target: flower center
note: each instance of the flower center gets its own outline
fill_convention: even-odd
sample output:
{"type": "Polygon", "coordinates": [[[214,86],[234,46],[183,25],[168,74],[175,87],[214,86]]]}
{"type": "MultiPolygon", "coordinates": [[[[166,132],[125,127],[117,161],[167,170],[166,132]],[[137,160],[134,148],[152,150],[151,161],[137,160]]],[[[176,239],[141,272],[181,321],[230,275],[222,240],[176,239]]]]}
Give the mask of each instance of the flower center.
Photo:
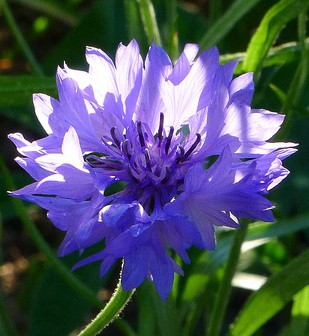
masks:
{"type": "Polygon", "coordinates": [[[188,168],[190,162],[189,158],[200,142],[201,138],[200,134],[196,134],[196,139],[192,145],[186,150],[186,136],[180,131],[176,133],[172,125],[168,132],[164,128],[164,114],[161,112],[160,117],[158,130],[156,134],[152,133],[148,125],[139,121],[128,128],[125,134],[122,134],[113,126],[110,131],[110,137],[102,140],[103,145],[105,148],[105,154],[91,153],[86,155],[85,160],[98,174],[103,180],[103,186],[106,179],[106,185],[119,181],[127,182],[126,189],[122,192],[127,193],[128,198],[137,201],[145,207],[151,212],[153,209],[153,203],[160,202],[162,206],[171,200],[177,193],[183,183],[184,175],[188,168]]]}

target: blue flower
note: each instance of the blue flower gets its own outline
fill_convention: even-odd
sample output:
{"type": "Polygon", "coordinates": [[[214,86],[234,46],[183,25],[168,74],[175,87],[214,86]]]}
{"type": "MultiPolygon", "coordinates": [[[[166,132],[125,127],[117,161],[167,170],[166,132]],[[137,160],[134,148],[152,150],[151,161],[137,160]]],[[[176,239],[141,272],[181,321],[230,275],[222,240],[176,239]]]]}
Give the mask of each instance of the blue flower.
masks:
{"type": "Polygon", "coordinates": [[[118,258],[123,258],[122,286],[126,290],[136,288],[147,278],[154,281],[161,297],[165,299],[171,290],[175,271],[182,275],[182,270],[166,251],[171,248],[188,264],[189,260],[187,251],[192,245],[205,249],[215,249],[215,226],[239,228],[241,217],[273,222],[272,205],[264,196],[287,175],[288,171],[282,165],[282,160],[296,151],[293,143],[268,142],[277,131],[285,118],[281,115],[265,110],[251,109],[250,104],[254,89],[251,73],[232,79],[236,62],[220,65],[216,47],[197,55],[199,47],[188,43],[174,66],[162,48],[152,43],[144,64],[135,39],[127,47],[121,44],[117,50],[115,64],[101,49],[87,48],[86,57],[89,64],[89,72],[73,70],[66,66],[57,70],[57,82],[59,101],[43,94],[34,95],[35,110],[38,118],[47,133],[46,137],[30,143],[19,133],[9,135],[21,154],[16,161],[37,181],[11,194],[35,203],[48,210],[48,215],[56,227],[67,232],[58,252],[62,256],[77,250],[82,250],[100,241],[105,240],[105,249],[79,262],[76,267],[95,261],[100,260],[102,276],[118,258]]]}

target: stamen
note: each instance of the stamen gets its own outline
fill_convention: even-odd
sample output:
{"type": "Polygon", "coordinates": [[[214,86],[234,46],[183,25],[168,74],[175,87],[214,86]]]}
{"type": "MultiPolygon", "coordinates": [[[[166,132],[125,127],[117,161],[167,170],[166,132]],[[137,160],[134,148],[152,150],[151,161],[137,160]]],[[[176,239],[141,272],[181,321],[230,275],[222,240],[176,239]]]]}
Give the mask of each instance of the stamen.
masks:
{"type": "Polygon", "coordinates": [[[198,132],[196,135],[196,137],[197,137],[195,141],[191,146],[187,152],[183,155],[178,158],[176,162],[178,163],[181,162],[185,161],[194,150],[197,146],[201,140],[201,136],[198,132]]]}
{"type": "Polygon", "coordinates": [[[100,166],[100,164],[98,164],[98,157],[94,155],[91,153],[92,154],[88,154],[84,156],[84,161],[89,164],[92,168],[95,168],[96,166],[100,166]]]}
{"type": "Polygon", "coordinates": [[[162,180],[161,183],[164,184],[168,181],[171,176],[171,170],[169,166],[166,166],[166,172],[165,176],[162,180]]]}
{"type": "Polygon", "coordinates": [[[126,140],[122,143],[122,150],[125,155],[126,155],[129,160],[130,160],[132,155],[131,156],[130,149],[131,149],[130,142],[128,139],[124,139],[126,140]]]}
{"type": "Polygon", "coordinates": [[[146,164],[149,171],[152,171],[151,167],[151,163],[150,158],[149,150],[146,148],[144,152],[144,155],[146,160],[146,164]]]}
{"type": "Polygon", "coordinates": [[[138,183],[141,181],[136,177],[134,176],[130,165],[128,163],[127,167],[127,171],[129,176],[134,182],[138,183]]]}
{"type": "Polygon", "coordinates": [[[184,147],[179,145],[178,147],[180,151],[179,156],[179,158],[183,156],[185,154],[185,150],[184,147]]]}
{"type": "Polygon", "coordinates": [[[165,152],[167,156],[168,152],[170,146],[174,131],[174,127],[172,126],[171,125],[170,130],[166,141],[165,148],[165,152]]]}
{"type": "Polygon", "coordinates": [[[117,137],[116,132],[116,127],[112,127],[110,131],[110,133],[114,141],[115,145],[119,148],[121,143],[117,137]]]}
{"type": "Polygon", "coordinates": [[[141,147],[145,147],[145,141],[144,136],[142,130],[142,124],[140,120],[137,124],[137,128],[140,142],[141,146],[141,147]]]}
{"type": "Polygon", "coordinates": [[[164,115],[161,111],[160,116],[159,127],[158,131],[157,136],[159,140],[159,144],[158,147],[160,147],[163,137],[163,133],[164,119],[164,115]]]}

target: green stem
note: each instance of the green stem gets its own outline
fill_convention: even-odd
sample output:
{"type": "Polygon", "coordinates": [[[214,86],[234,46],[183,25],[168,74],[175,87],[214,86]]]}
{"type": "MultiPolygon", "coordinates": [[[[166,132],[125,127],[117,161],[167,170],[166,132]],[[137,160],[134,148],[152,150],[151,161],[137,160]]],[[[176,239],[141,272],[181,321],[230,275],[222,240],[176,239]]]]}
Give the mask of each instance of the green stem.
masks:
{"type": "Polygon", "coordinates": [[[139,7],[142,20],[145,31],[149,45],[154,40],[158,45],[162,46],[162,43],[157,23],[154,8],[152,3],[151,0],[137,0],[139,7]]]}
{"type": "MultiPolygon", "coordinates": [[[[180,300],[179,290],[180,280],[180,275],[176,274],[175,273],[173,287],[172,286],[172,291],[171,295],[175,303],[176,302],[178,301],[176,300],[180,300]]],[[[174,259],[177,264],[182,268],[183,264],[183,260],[175,253],[174,259]]]]}
{"type": "MultiPolygon", "coordinates": [[[[20,199],[11,196],[11,200],[17,213],[25,228],[27,232],[34,242],[38,249],[44,253],[48,261],[65,281],[81,295],[96,307],[102,308],[103,304],[95,294],[78,279],[72,274],[69,270],[54,254],[37,229],[33,222],[30,218],[25,207],[20,199]]],[[[0,170],[4,179],[5,184],[7,189],[11,190],[15,189],[13,181],[4,161],[0,155],[0,170]]]]}
{"type": "Polygon", "coordinates": [[[33,71],[38,75],[43,75],[43,72],[40,66],[28,45],[21,32],[17,25],[12,13],[8,5],[6,0],[0,0],[0,8],[2,8],[4,16],[11,31],[17,41],[30,65],[33,71]]]}
{"type": "Polygon", "coordinates": [[[116,289],[113,295],[110,300],[105,307],[92,321],[89,325],[78,334],[78,336],[92,336],[96,335],[117,317],[124,308],[132,296],[135,290],[127,291],[123,291],[121,284],[121,276],[116,289]]]}
{"type": "Polygon", "coordinates": [[[208,328],[206,334],[208,336],[218,336],[220,332],[226,309],[229,300],[231,288],[231,283],[236,270],[240,254],[242,244],[245,238],[247,230],[247,224],[244,224],[243,227],[236,231],[227,262],[225,268],[222,280],[219,286],[218,295],[217,293],[216,297],[213,310],[210,319],[208,328]]]}

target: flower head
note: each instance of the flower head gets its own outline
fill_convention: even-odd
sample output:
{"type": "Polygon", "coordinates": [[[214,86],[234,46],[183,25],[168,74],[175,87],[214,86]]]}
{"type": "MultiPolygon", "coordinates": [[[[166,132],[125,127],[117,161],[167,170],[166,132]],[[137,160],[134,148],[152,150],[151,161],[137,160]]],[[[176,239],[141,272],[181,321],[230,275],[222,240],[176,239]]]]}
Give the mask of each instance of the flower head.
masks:
{"type": "Polygon", "coordinates": [[[188,44],[174,66],[162,48],[152,43],[144,64],[135,39],[128,46],[120,45],[117,51],[115,64],[102,50],[87,47],[86,57],[89,64],[89,72],[73,70],[66,66],[57,70],[57,82],[59,101],[43,94],[34,95],[34,103],[37,116],[48,135],[44,138],[30,143],[20,134],[10,134],[10,138],[16,145],[21,156],[15,160],[37,181],[17,191],[13,195],[38,204],[48,210],[48,216],[57,227],[67,234],[58,252],[62,256],[77,250],[82,250],[100,241],[105,240],[105,247],[102,251],[79,262],[77,267],[100,259],[102,276],[118,258],[124,258],[122,284],[125,291],[137,287],[147,278],[154,281],[161,297],[165,299],[172,288],[174,272],[182,274],[182,270],[166,252],[171,247],[185,262],[189,262],[187,251],[192,244],[203,249],[213,249],[215,245],[215,226],[239,227],[241,217],[273,222],[272,205],[264,196],[289,173],[280,162],[295,151],[292,143],[267,142],[277,131],[284,119],[282,115],[264,110],[251,109],[250,104],[254,88],[252,74],[245,74],[233,79],[234,62],[220,66],[218,50],[214,47],[197,57],[198,45],[188,44]]]}

